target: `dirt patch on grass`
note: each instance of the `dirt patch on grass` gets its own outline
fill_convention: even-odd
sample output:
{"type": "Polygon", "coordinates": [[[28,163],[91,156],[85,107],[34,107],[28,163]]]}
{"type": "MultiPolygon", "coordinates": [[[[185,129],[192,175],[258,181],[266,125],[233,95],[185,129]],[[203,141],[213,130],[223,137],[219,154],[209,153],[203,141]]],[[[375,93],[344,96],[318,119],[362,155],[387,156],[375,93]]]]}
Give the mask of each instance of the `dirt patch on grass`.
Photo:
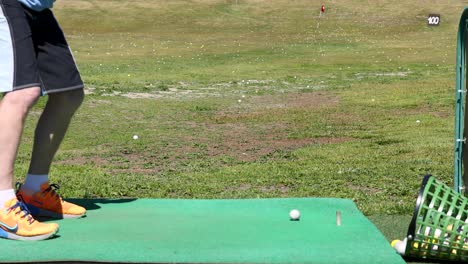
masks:
{"type": "Polygon", "coordinates": [[[428,115],[432,116],[436,118],[446,119],[451,117],[452,115],[453,117],[453,110],[445,107],[434,107],[433,105],[427,104],[422,104],[415,107],[416,108],[404,109],[396,109],[393,111],[395,116],[415,116],[415,118],[419,118],[417,117],[423,115],[428,115]]]}
{"type": "Polygon", "coordinates": [[[336,144],[349,141],[354,139],[347,137],[322,136],[306,137],[293,133],[301,130],[301,126],[308,125],[309,119],[295,121],[287,116],[292,112],[302,114],[317,111],[318,116],[324,108],[335,108],[339,102],[339,98],[331,93],[323,91],[308,93],[298,93],[269,95],[246,98],[246,102],[243,106],[235,105],[212,114],[210,118],[200,120],[172,121],[178,123],[173,127],[184,127],[186,132],[180,132],[164,135],[164,145],[159,142],[146,142],[145,151],[140,151],[125,143],[120,147],[111,146],[100,148],[105,151],[114,149],[112,153],[96,153],[96,157],[75,157],[58,163],[81,165],[90,164],[98,166],[111,173],[134,173],[148,175],[155,175],[163,172],[174,171],[197,170],[197,166],[212,164],[219,167],[223,164],[235,164],[241,162],[253,162],[266,159],[292,159],[291,151],[305,147],[320,144],[336,144]],[[282,114],[284,118],[276,114],[282,114]]]}
{"type": "MultiPolygon", "coordinates": [[[[336,107],[339,102],[339,98],[332,93],[321,91],[316,92],[308,93],[294,93],[257,96],[246,98],[237,105],[227,109],[218,112],[213,118],[217,123],[238,123],[239,121],[246,120],[254,121],[260,119],[264,120],[269,119],[276,119],[280,115],[285,113],[288,111],[317,111],[323,109],[336,107]]],[[[295,124],[287,124],[288,127],[295,124]]]]}
{"type": "Polygon", "coordinates": [[[325,108],[332,108],[337,106],[339,102],[339,98],[332,93],[323,91],[308,93],[297,93],[268,95],[249,98],[244,106],[223,110],[215,114],[214,120],[215,124],[208,124],[206,129],[209,135],[221,135],[202,142],[207,145],[207,152],[209,156],[226,155],[233,156],[242,161],[254,161],[260,158],[273,155],[274,153],[287,152],[300,148],[316,144],[329,144],[345,142],[352,140],[351,138],[337,137],[324,137],[298,138],[290,137],[290,132],[295,130],[300,124],[296,124],[292,121],[282,119],[278,114],[287,115],[288,111],[316,111],[325,108]],[[245,122],[246,120],[255,122],[245,122]]]}
{"type": "Polygon", "coordinates": [[[412,73],[411,71],[401,71],[399,72],[383,72],[365,73],[356,73],[355,75],[357,79],[360,79],[372,77],[406,77],[412,73]]]}
{"type": "Polygon", "coordinates": [[[277,123],[277,124],[249,126],[245,124],[198,124],[198,128],[193,128],[198,132],[191,135],[171,139],[174,144],[147,146],[152,151],[140,151],[132,149],[131,146],[109,147],[109,149],[114,149],[114,153],[98,153],[94,156],[72,156],[56,162],[58,164],[86,166],[96,166],[109,173],[116,173],[150,175],[155,175],[170,171],[190,171],[197,170],[197,166],[204,166],[208,164],[216,164],[221,165],[225,163],[253,162],[265,159],[292,159],[291,152],[297,149],[318,144],[336,144],[353,140],[352,138],[321,137],[315,138],[288,138],[287,124],[277,123]]]}
{"type": "Polygon", "coordinates": [[[374,195],[380,193],[382,193],[382,190],[374,187],[364,186],[360,186],[351,184],[347,184],[349,189],[356,191],[361,192],[367,195],[374,195]]]}
{"type": "Polygon", "coordinates": [[[253,109],[260,109],[269,110],[273,108],[280,109],[307,108],[312,109],[310,110],[325,107],[331,107],[336,106],[339,102],[339,98],[335,95],[329,92],[319,91],[318,92],[306,93],[294,93],[278,95],[270,95],[254,97],[248,102],[253,106],[253,109]]]}
{"type": "Polygon", "coordinates": [[[226,124],[212,125],[207,129],[211,132],[208,134],[218,134],[218,137],[209,139],[198,139],[192,138],[191,141],[201,140],[206,147],[206,154],[211,157],[223,155],[232,157],[242,161],[254,161],[263,158],[275,158],[276,153],[279,157],[277,158],[283,158],[288,155],[287,153],[296,149],[316,144],[326,144],[339,143],[351,140],[350,138],[318,137],[320,138],[288,138],[287,125],[283,123],[277,123],[268,125],[259,125],[252,127],[242,124],[226,124]]]}

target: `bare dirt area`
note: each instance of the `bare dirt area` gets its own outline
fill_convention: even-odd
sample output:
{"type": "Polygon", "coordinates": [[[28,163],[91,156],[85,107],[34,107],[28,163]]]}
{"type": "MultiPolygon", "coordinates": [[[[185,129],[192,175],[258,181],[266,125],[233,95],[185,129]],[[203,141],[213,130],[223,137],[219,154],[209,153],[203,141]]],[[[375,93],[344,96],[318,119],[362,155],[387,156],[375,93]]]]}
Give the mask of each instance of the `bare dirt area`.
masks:
{"type": "Polygon", "coordinates": [[[155,175],[163,171],[172,170],[178,171],[186,164],[194,160],[218,160],[223,157],[240,162],[254,162],[260,159],[271,159],[280,158],[286,153],[305,147],[317,144],[335,144],[349,141],[354,139],[342,137],[317,137],[303,138],[291,136],[291,132],[296,130],[304,124],[297,124],[293,121],[276,116],[280,114],[287,116],[288,111],[308,111],[313,112],[325,108],[333,108],[339,104],[339,98],[333,93],[322,91],[307,93],[295,93],[254,96],[246,99],[245,103],[241,106],[234,104],[230,107],[216,112],[206,121],[180,121],[190,128],[191,134],[175,134],[165,139],[170,144],[156,144],[149,146],[150,152],[133,151],[125,148],[121,149],[110,157],[96,157],[88,158],[78,157],[59,162],[67,164],[95,164],[114,173],[134,173],[148,175],[155,175]]]}
{"type": "Polygon", "coordinates": [[[211,129],[220,131],[222,136],[216,142],[212,142],[208,146],[208,155],[211,156],[225,155],[230,156],[242,161],[255,161],[260,158],[269,156],[277,152],[286,152],[315,144],[328,144],[344,142],[351,140],[348,138],[334,138],[330,137],[310,138],[289,138],[286,131],[280,130],[281,124],[273,129],[267,127],[267,126],[255,128],[263,130],[263,133],[257,133],[243,126],[233,127],[229,125],[221,125],[211,129]]]}

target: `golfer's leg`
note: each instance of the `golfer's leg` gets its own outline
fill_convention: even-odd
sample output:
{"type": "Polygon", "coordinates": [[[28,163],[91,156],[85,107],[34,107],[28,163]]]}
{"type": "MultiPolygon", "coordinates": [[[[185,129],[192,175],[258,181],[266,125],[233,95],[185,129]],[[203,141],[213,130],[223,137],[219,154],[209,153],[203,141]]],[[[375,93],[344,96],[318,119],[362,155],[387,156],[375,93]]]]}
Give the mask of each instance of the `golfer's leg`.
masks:
{"type": "Polygon", "coordinates": [[[81,104],[84,97],[84,93],[82,89],[52,94],[50,94],[44,110],[38,122],[35,133],[33,149],[30,166],[28,173],[34,175],[41,175],[48,174],[53,159],[63,139],[74,114],[81,104]]]}
{"type": "Polygon", "coordinates": [[[50,94],[44,110],[40,118],[36,128],[30,167],[25,183],[17,192],[22,197],[29,208],[34,208],[30,211],[33,215],[53,217],[54,218],[76,218],[81,217],[86,214],[86,209],[75,204],[63,200],[55,191],[54,185],[50,185],[48,178],[50,167],[53,159],[64,137],[73,115],[82,103],[84,95],[83,89],[77,89],[64,92],[50,94]]]}
{"type": "Polygon", "coordinates": [[[34,88],[29,88],[7,93],[0,102],[0,190],[11,189],[13,186],[13,176],[14,164],[24,125],[25,120],[28,112],[37,100],[40,95],[40,87],[32,87],[34,88]]]}
{"type": "Polygon", "coordinates": [[[26,117],[31,107],[37,100],[40,95],[40,87],[34,87],[32,88],[27,88],[7,93],[0,102],[0,202],[0,221],[6,223],[9,221],[14,221],[16,228],[12,229],[8,228],[4,228],[0,233],[0,237],[8,239],[21,240],[43,240],[55,235],[58,231],[59,226],[54,223],[41,223],[33,219],[27,209],[19,202],[13,189],[13,168],[26,117]]]}

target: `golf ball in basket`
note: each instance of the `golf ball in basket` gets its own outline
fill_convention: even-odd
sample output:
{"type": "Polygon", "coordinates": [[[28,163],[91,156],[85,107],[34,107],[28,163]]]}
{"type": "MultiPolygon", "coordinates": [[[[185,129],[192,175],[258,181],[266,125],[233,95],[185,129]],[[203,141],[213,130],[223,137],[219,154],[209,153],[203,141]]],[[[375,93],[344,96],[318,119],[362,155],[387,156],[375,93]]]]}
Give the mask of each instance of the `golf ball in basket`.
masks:
{"type": "Polygon", "coordinates": [[[407,241],[406,237],[403,241],[397,240],[392,241],[391,245],[400,255],[404,255],[406,250],[407,241]]]}
{"type": "Polygon", "coordinates": [[[291,220],[299,220],[300,216],[300,211],[296,209],[294,209],[290,211],[289,215],[291,220]]]}

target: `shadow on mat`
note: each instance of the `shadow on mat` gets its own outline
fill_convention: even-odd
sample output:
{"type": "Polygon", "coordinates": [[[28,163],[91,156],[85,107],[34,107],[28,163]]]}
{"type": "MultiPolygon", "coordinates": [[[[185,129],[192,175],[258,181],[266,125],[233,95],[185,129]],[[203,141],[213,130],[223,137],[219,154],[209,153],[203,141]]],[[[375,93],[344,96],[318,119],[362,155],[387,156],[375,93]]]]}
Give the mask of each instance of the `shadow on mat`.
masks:
{"type": "Polygon", "coordinates": [[[137,198],[119,198],[115,199],[65,199],[66,201],[79,205],[83,207],[87,210],[96,210],[101,208],[102,207],[98,205],[101,204],[116,204],[127,203],[132,202],[137,200],[137,198]]]}
{"type": "MultiPolygon", "coordinates": [[[[105,199],[101,198],[103,199],[63,199],[65,200],[72,203],[79,205],[83,207],[88,211],[92,210],[96,210],[101,208],[102,207],[97,204],[118,204],[132,202],[137,200],[137,198],[127,198],[105,199]]],[[[39,216],[35,218],[41,222],[52,222],[59,219],[64,219],[62,218],[55,218],[43,217],[39,216]]],[[[86,218],[87,216],[86,215],[81,218],[86,218]]]]}

